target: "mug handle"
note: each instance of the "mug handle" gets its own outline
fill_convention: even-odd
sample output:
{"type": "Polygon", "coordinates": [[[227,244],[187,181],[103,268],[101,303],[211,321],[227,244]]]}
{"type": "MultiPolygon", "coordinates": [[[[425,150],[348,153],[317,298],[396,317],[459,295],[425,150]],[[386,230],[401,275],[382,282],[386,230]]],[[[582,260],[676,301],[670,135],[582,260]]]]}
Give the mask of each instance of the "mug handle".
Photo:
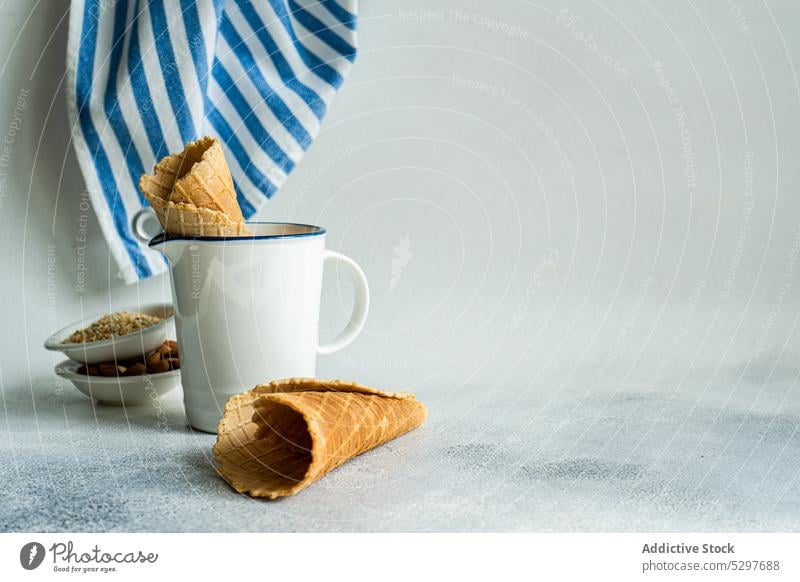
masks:
{"type": "Polygon", "coordinates": [[[355,261],[340,253],[325,249],[322,260],[333,260],[338,262],[346,268],[352,276],[355,287],[355,296],[353,312],[347,325],[340,335],[330,342],[318,347],[318,353],[324,355],[334,353],[346,347],[354,340],[364,327],[369,309],[369,289],[365,274],[355,261]]]}

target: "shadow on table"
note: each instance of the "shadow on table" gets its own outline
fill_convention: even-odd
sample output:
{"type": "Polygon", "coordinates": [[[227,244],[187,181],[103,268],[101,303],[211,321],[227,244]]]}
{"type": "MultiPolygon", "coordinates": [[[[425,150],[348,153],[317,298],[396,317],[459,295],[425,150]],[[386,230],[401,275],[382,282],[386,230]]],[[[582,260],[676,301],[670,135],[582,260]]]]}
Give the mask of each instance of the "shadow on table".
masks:
{"type": "Polygon", "coordinates": [[[192,434],[213,437],[214,435],[197,431],[188,426],[182,404],[180,390],[139,405],[119,406],[104,404],[80,394],[69,386],[65,386],[62,390],[43,389],[38,387],[5,392],[5,406],[10,425],[19,424],[20,428],[30,428],[30,421],[35,418],[39,425],[73,430],[77,427],[96,426],[104,429],[135,428],[138,432],[172,434],[192,434]]]}

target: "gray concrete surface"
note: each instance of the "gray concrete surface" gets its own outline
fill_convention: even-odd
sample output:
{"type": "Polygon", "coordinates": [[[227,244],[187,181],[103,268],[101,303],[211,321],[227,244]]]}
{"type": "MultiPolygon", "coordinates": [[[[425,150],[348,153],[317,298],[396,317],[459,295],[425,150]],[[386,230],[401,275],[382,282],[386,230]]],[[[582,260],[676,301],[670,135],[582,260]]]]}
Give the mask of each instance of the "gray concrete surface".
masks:
{"type": "MultiPolygon", "coordinates": [[[[347,464],[296,497],[271,504],[236,495],[215,473],[210,455],[213,436],[194,434],[183,425],[179,398],[165,400],[166,429],[151,405],[127,411],[97,406],[51,375],[58,358],[40,347],[47,335],[81,318],[170,298],[167,277],[122,286],[93,212],[83,204],[84,181],[74,156],[64,103],[68,0],[4,3],[0,13],[0,136],[6,148],[0,178],[0,530],[206,531],[797,530],[800,517],[797,374],[800,369],[800,240],[798,62],[798,4],[630,2],[581,3],[444,0],[431,12],[429,2],[361,2],[358,60],[307,156],[257,219],[316,223],[328,228],[328,247],[353,257],[366,271],[373,299],[364,333],[342,353],[320,359],[319,377],[348,378],[387,389],[413,389],[431,410],[425,427],[347,464]],[[624,63],[626,76],[608,65],[603,54],[624,63]]],[[[348,279],[329,268],[323,292],[321,336],[329,340],[343,327],[350,312],[348,279]]]]}
{"type": "Polygon", "coordinates": [[[710,379],[711,370],[646,389],[624,383],[597,384],[592,368],[571,371],[568,385],[557,374],[531,383],[519,376],[500,386],[480,381],[460,387],[421,388],[416,393],[430,407],[429,421],[420,429],[349,462],[297,496],[276,502],[258,501],[236,493],[215,474],[211,449],[215,436],[191,432],[184,424],[177,392],[162,400],[163,416],[152,404],[124,409],[96,405],[67,385],[44,379],[30,390],[5,391],[0,427],[0,523],[4,531],[740,531],[797,531],[800,523],[800,416],[794,370],[774,370],[768,383],[763,382],[767,372],[719,371],[710,379]]]}

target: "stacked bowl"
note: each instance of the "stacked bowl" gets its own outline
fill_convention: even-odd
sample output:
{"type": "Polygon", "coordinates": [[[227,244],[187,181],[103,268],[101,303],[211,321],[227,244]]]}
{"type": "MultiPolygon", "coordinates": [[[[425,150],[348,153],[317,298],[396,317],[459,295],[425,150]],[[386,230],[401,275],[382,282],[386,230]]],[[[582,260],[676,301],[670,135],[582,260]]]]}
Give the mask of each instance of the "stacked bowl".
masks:
{"type": "Polygon", "coordinates": [[[130,406],[150,402],[180,386],[180,361],[177,343],[169,338],[174,322],[174,309],[171,304],[155,303],[122,310],[111,314],[97,315],[80,320],[58,331],[48,338],[44,345],[46,349],[63,353],[68,358],[55,366],[55,373],[68,380],[82,393],[104,404],[130,406]]]}

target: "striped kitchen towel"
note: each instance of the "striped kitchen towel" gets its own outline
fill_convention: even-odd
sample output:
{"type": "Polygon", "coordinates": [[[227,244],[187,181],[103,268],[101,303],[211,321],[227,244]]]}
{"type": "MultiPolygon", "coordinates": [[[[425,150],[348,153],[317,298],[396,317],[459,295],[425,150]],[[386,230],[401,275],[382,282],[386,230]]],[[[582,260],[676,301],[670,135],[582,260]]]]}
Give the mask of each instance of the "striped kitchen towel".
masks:
{"type": "Polygon", "coordinates": [[[133,282],[167,270],[163,258],[135,235],[131,220],[147,204],[137,187],[140,174],[150,171],[158,159],[181,150],[186,142],[210,134],[223,142],[244,216],[251,217],[282,184],[311,144],[330,103],[355,59],[357,0],[72,0],[67,61],[67,98],[75,149],[100,225],[125,282],[133,282]]]}

